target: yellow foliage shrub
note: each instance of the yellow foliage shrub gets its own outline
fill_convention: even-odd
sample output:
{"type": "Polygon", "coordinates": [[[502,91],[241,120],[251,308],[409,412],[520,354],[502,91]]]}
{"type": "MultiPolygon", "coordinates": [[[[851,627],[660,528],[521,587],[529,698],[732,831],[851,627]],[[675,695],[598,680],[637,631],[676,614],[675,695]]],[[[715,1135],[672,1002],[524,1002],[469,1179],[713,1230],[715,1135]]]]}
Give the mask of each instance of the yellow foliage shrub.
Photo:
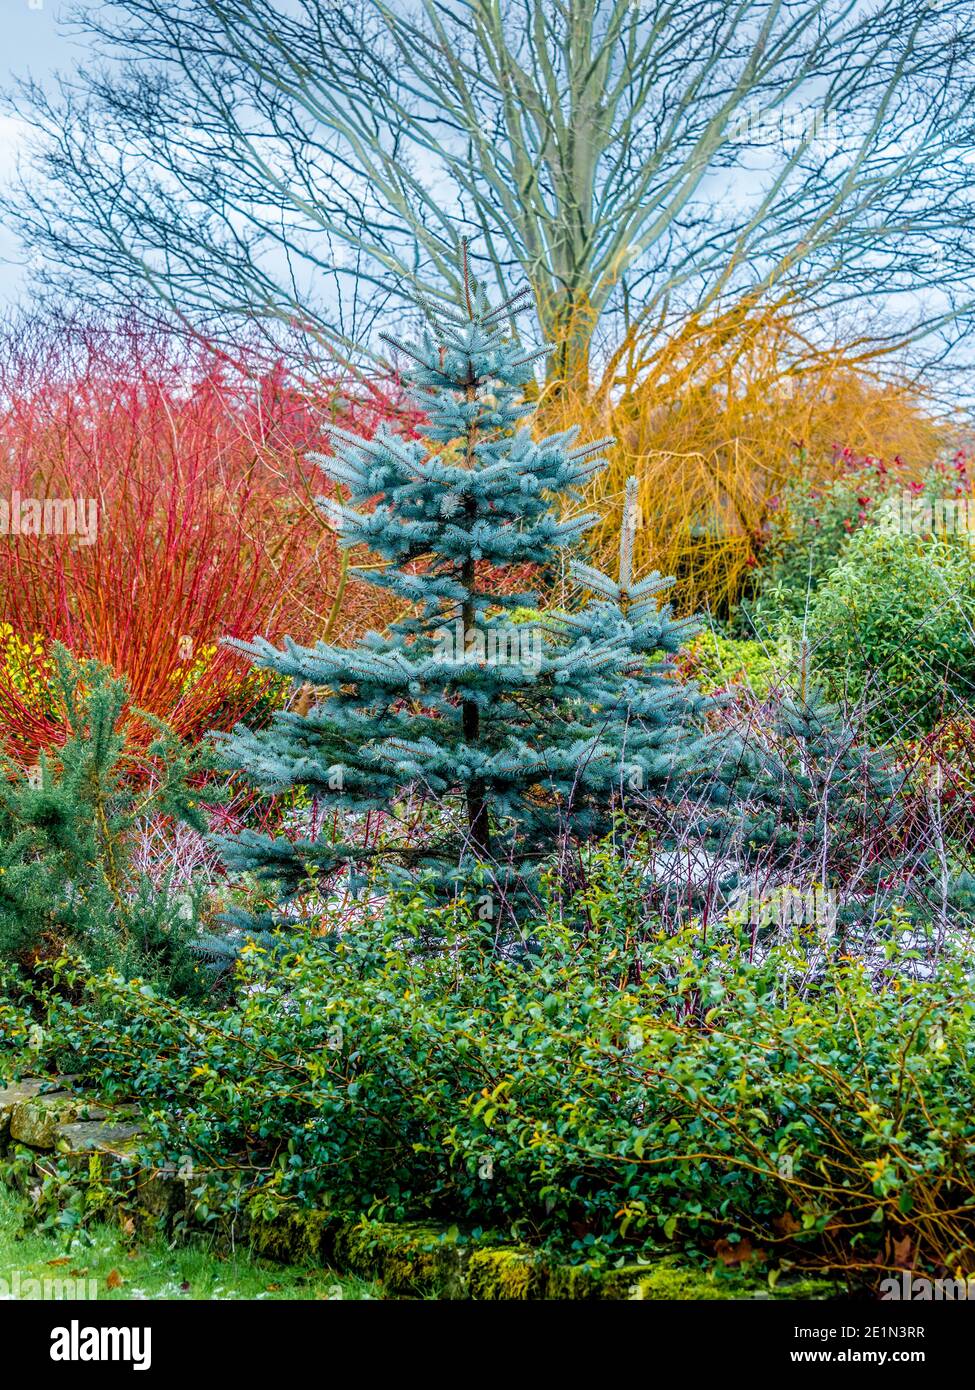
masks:
{"type": "Polygon", "coordinates": [[[543,390],[536,419],[539,435],[578,424],[584,441],[614,435],[608,468],[595,480],[586,501],[601,517],[588,538],[596,563],[611,567],[616,552],[626,478],[634,473],[639,480],[639,517],[635,559],[637,576],[654,568],[677,577],[673,598],[682,612],[706,607],[720,614],[733,605],[761,554],[771,505],[789,480],[801,476],[817,484],[838,475],[837,445],[861,454],[925,461],[946,441],[946,426],[929,410],[918,384],[884,369],[877,351],[858,353],[857,348],[816,346],[798,327],[793,307],[787,301],[771,308],[744,303],[710,316],[693,315],[668,334],[632,328],[607,364],[599,383],[586,389],[554,381],[543,390]]]}

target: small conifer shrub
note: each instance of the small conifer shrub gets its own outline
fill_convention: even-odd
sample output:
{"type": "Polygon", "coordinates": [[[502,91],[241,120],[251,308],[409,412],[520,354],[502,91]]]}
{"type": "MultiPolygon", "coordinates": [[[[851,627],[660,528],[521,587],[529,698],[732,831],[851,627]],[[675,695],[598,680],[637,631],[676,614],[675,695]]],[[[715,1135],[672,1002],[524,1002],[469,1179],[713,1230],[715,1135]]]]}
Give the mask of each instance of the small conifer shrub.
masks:
{"type": "Polygon", "coordinates": [[[0,955],[11,965],[30,966],[68,949],[92,971],[112,967],[130,978],[143,977],[176,992],[203,993],[208,987],[205,961],[193,950],[199,904],[194,894],[175,891],[171,878],[160,885],[139,869],[137,851],[141,830],[162,818],[176,819],[202,833],[207,828],[193,788],[190,754],[161,721],[130,706],[128,685],[96,661],[77,661],[61,646],[53,648],[52,699],[64,731],[64,742],[26,769],[5,753],[0,754],[0,955]],[[149,723],[155,737],[134,768],[129,750],[133,725],[149,723]]]}

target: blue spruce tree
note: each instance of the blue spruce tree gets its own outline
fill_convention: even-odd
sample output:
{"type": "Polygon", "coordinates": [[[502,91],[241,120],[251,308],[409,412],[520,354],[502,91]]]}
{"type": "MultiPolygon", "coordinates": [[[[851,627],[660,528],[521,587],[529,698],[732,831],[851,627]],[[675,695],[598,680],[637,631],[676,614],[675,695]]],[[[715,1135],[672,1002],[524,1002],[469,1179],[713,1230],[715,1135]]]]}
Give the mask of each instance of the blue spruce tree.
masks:
{"type": "MultiPolygon", "coordinates": [[[[579,560],[571,560],[568,572],[578,587],[594,595],[578,613],[559,616],[564,630],[578,639],[587,634],[593,641],[624,647],[630,655],[621,672],[610,670],[601,681],[589,717],[601,743],[613,749],[610,765],[615,779],[610,803],[636,813],[653,801],[669,803],[690,787],[694,775],[701,773],[709,785],[697,789],[710,802],[724,790],[713,782],[718,748],[716,739],[706,731],[703,716],[716,702],[703,696],[694,683],[678,681],[672,659],[699,629],[696,618],[675,618],[671,604],[658,601],[674,581],[655,572],[635,584],[632,574],[634,540],[639,521],[637,478],[627,481],[620,539],[619,574],[617,581],[579,560]]],[[[606,786],[596,785],[596,804],[606,809],[606,786]]]]}
{"type": "Polygon", "coordinates": [[[228,867],[272,881],[281,903],[342,873],[358,889],[380,863],[386,883],[421,874],[440,893],[486,883],[481,897],[496,933],[514,922],[561,837],[589,838],[607,828],[614,806],[631,786],[645,792],[668,783],[698,756],[701,695],[676,680],[666,660],[687,634],[658,603],[659,576],[631,585],[625,524],[620,583],[580,565],[573,578],[596,595],[580,614],[527,624],[513,620],[513,611],[535,601],[530,593],[506,592],[502,579],[513,566],[533,566],[541,580],[564,569],[563,558],[595,519],[590,515],[562,516],[559,499],[579,500],[584,486],[604,465],[599,454],[610,441],[578,446],[574,430],[534,441],[525,423],[533,408],[523,394],[547,348],[527,351],[504,330],[530,303],[525,290],[492,309],[470,274],[465,247],[463,309],[420,304],[427,326],[416,343],[382,337],[407,360],[406,387],[426,417],[423,442],[404,438],[384,427],[369,441],[328,425],[333,454],[311,457],[348,495],[345,502],[319,501],[344,546],[364,545],[387,563],[357,573],[403,599],[411,615],[349,649],[285,641],[281,649],[262,638],[234,644],[261,666],[315,692],[311,708],[282,711],[262,730],[239,727],[221,740],[223,764],[269,794],[298,790],[339,817],[310,821],[345,827],[335,835],[275,836],[248,830],[221,843],[228,867]],[[385,834],[367,847],[356,830],[359,812],[384,811],[385,834]],[[398,834],[397,810],[409,798],[425,807],[421,832],[398,834]]]}

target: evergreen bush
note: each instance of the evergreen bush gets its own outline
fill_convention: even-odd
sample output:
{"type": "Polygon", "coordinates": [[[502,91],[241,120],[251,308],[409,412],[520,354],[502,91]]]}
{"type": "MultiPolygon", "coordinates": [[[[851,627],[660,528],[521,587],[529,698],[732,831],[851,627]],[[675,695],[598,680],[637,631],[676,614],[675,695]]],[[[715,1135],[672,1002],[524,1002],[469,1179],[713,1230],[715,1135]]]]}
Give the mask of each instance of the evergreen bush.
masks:
{"type": "Polygon", "coordinates": [[[78,661],[59,645],[54,648],[50,687],[65,741],[27,770],[6,754],[0,754],[0,957],[28,966],[70,948],[92,972],[112,967],[127,977],[148,978],[176,992],[204,993],[208,986],[204,965],[191,948],[197,936],[198,895],[174,890],[170,879],[156,885],[136,864],[139,834],[157,818],[173,818],[204,833],[206,826],[191,783],[191,756],[161,721],[129,706],[128,685],[99,663],[78,661]],[[148,723],[154,737],[136,769],[127,743],[135,725],[148,723]]]}
{"type": "Polygon", "coordinates": [[[638,880],[622,871],[614,854],[597,854],[583,903],[592,927],[583,935],[552,914],[534,927],[543,949],[532,969],[478,948],[468,905],[434,912],[421,899],[394,899],[363,930],[334,942],[311,940],[281,961],[250,947],[240,964],[247,987],[235,1006],[197,1015],[111,976],[89,981],[84,1007],[52,1006],[46,1043],[113,1098],[138,1097],[153,1116],[153,1162],[183,1167],[198,1214],[273,1213],[299,1205],[390,1220],[429,1218],[546,1242],[605,1258],[674,1238],[712,1259],[722,1243],[748,1241],[760,1262],[800,1261],[876,1277],[907,1239],[915,1268],[970,1266],[975,1247],[975,1193],[968,1159],[973,1133],[973,1007],[963,960],[943,959],[937,971],[920,981],[894,933],[880,972],[866,969],[835,948],[815,971],[799,929],[761,960],[735,918],[669,936],[645,931],[638,880]]]}
{"type": "Polygon", "coordinates": [[[975,554],[969,537],[925,539],[876,525],[852,537],[842,557],[821,586],[810,607],[808,630],[816,668],[830,695],[854,703],[863,702],[870,728],[879,739],[908,739],[931,730],[941,719],[967,710],[975,693],[975,554]]]}

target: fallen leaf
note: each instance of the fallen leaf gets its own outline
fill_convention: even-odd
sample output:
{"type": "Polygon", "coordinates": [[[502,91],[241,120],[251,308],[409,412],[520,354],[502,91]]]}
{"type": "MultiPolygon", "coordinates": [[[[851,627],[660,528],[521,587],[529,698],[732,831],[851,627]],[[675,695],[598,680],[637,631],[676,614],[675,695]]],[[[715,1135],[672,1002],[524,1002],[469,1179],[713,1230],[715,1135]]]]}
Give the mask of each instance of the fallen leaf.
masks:
{"type": "Polygon", "coordinates": [[[47,1261],[46,1264],[49,1266],[63,1266],[70,1263],[70,1257],[66,1256],[62,1257],[58,1257],[47,1261]]]}
{"type": "Polygon", "coordinates": [[[113,1269],[108,1275],[106,1281],[106,1287],[113,1290],[123,1287],[124,1281],[117,1269],[113,1269]]]}
{"type": "Polygon", "coordinates": [[[787,1211],[773,1219],[772,1224],[777,1233],[786,1236],[796,1233],[802,1229],[801,1224],[793,1215],[791,1212],[787,1211]]]}
{"type": "Polygon", "coordinates": [[[761,1263],[767,1259],[766,1251],[759,1249],[753,1250],[748,1237],[744,1237],[734,1244],[724,1239],[717,1241],[715,1245],[715,1253],[719,1261],[729,1268],[740,1266],[745,1266],[754,1261],[761,1263]]]}
{"type": "Polygon", "coordinates": [[[912,1243],[910,1235],[906,1235],[900,1240],[894,1240],[893,1247],[894,1264],[899,1267],[910,1267],[911,1259],[912,1243]]]}

